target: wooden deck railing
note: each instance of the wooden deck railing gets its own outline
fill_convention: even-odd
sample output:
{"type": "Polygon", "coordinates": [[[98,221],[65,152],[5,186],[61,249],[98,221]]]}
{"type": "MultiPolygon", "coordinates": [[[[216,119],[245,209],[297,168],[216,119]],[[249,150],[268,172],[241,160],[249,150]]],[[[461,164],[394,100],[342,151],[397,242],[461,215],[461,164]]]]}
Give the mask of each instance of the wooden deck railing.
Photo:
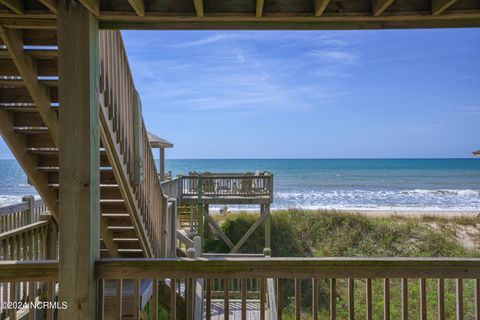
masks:
{"type": "MultiPolygon", "coordinates": [[[[239,298],[241,307],[239,311],[242,319],[254,318],[265,319],[275,313],[279,319],[288,314],[295,319],[307,318],[312,319],[328,318],[332,319],[428,319],[480,319],[480,259],[457,258],[280,258],[199,259],[151,260],[104,260],[97,263],[97,276],[102,282],[126,279],[137,281],[149,279],[155,284],[166,279],[170,283],[194,279],[207,279],[204,287],[206,320],[223,312],[228,305],[233,313],[230,299],[239,298]],[[224,292],[220,302],[214,300],[218,295],[215,282],[231,283],[240,279],[239,297],[232,293],[223,284],[224,292]],[[275,278],[276,302],[267,304],[268,288],[266,279],[275,278]],[[257,290],[255,297],[249,296],[251,289],[257,290]],[[250,306],[251,299],[255,299],[255,307],[250,306]],[[249,280],[257,285],[248,286],[249,280]],[[269,305],[274,305],[275,310],[270,310],[269,305]]],[[[158,294],[154,291],[151,298],[153,306],[157,305],[158,294]]],[[[156,319],[156,313],[151,313],[151,319],[156,319]]],[[[170,305],[175,306],[177,302],[171,301],[170,305]]],[[[172,295],[171,300],[176,299],[176,295],[172,295]]],[[[117,315],[123,311],[116,309],[117,315]]],[[[229,319],[226,313],[224,319],[229,319]]]]}
{"type": "Polygon", "coordinates": [[[39,220],[39,216],[43,213],[49,211],[42,200],[34,200],[33,196],[23,197],[23,202],[3,207],[0,208],[0,233],[6,232],[29,224],[39,220]]]}
{"type": "MultiPolygon", "coordinates": [[[[111,259],[96,261],[96,275],[99,280],[99,319],[135,317],[140,313],[150,319],[157,319],[158,312],[151,312],[161,306],[169,312],[172,319],[194,319],[194,314],[186,309],[194,307],[188,297],[195,299],[195,295],[189,295],[193,282],[203,278],[204,307],[195,319],[209,319],[219,315],[224,319],[233,318],[233,313],[238,311],[242,319],[292,318],[299,319],[420,319],[435,319],[478,320],[480,316],[480,259],[464,258],[294,258],[186,259],[111,259]],[[223,295],[218,296],[216,282],[222,283],[223,295]],[[276,290],[276,301],[268,303],[268,297],[276,290]],[[226,314],[225,307],[230,311],[226,314]]],[[[56,261],[0,261],[1,302],[45,300],[54,303],[58,268],[56,261]]],[[[14,320],[22,310],[1,310],[14,320]]]]}
{"type": "Polygon", "coordinates": [[[264,173],[256,175],[251,173],[239,174],[240,173],[229,174],[206,173],[202,174],[194,174],[186,176],[181,176],[182,182],[182,197],[194,196],[217,197],[269,197],[273,200],[273,175],[268,173],[264,173]]]}
{"type": "Polygon", "coordinates": [[[0,260],[41,260],[47,258],[48,234],[48,221],[39,221],[34,223],[0,234],[0,260]]]}
{"type": "Polygon", "coordinates": [[[182,179],[181,177],[177,177],[169,180],[165,180],[161,182],[161,186],[164,193],[166,195],[170,198],[173,198],[177,200],[178,203],[181,199],[182,191],[182,179]]]}
{"type": "Polygon", "coordinates": [[[133,220],[147,256],[159,257],[162,253],[162,217],[166,213],[165,198],[162,192],[154,159],[149,143],[147,131],[142,116],[140,99],[135,87],[120,32],[116,31],[100,31],[100,70],[101,78],[100,83],[101,101],[102,105],[100,115],[102,131],[102,141],[111,157],[110,162],[120,184],[123,195],[133,213],[133,220]]]}
{"type": "Polygon", "coordinates": [[[50,258],[56,258],[57,250],[57,246],[56,225],[42,200],[34,200],[33,196],[24,197],[22,203],[0,208],[0,260],[40,260],[50,258]]]}
{"type": "Polygon", "coordinates": [[[9,319],[13,320],[18,319],[54,319],[55,315],[57,309],[62,307],[62,305],[53,305],[56,301],[56,294],[58,275],[58,266],[56,261],[0,261],[0,319],[9,319]],[[48,306],[42,304],[45,302],[50,303],[48,306]]]}

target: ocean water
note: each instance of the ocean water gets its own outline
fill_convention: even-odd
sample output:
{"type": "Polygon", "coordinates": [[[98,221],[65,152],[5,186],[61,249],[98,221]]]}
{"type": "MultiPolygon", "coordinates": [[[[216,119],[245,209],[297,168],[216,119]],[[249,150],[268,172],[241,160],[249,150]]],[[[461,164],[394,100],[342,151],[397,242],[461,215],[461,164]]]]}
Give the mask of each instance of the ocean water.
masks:
{"type": "MultiPolygon", "coordinates": [[[[272,208],[339,209],[382,210],[390,209],[401,210],[405,209],[420,210],[465,210],[480,211],[480,158],[469,159],[390,159],[324,160],[320,159],[250,160],[167,160],[166,169],[176,175],[181,173],[186,174],[190,171],[231,172],[244,172],[267,171],[274,173],[274,201],[272,208]]],[[[36,194],[35,190],[28,184],[26,176],[14,160],[0,160],[0,205],[18,202],[23,195],[36,194]]]]}
{"type": "Polygon", "coordinates": [[[192,170],[218,172],[245,172],[268,171],[274,173],[274,199],[273,208],[296,208],[314,209],[401,210],[405,209],[420,210],[480,210],[480,158],[466,159],[343,159],[339,160],[325,159],[239,160],[166,160],[166,170],[171,170],[174,175],[181,173],[185,174],[192,170]]]}

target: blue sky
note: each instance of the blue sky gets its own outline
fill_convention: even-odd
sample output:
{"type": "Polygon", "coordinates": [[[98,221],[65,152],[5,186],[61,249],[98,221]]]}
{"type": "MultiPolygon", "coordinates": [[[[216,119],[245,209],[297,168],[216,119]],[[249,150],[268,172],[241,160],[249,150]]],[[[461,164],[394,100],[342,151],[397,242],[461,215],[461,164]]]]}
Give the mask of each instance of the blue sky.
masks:
{"type": "MultiPolygon", "coordinates": [[[[151,31],[123,31],[124,39],[137,88],[141,95],[148,130],[175,143],[175,148],[167,151],[167,158],[349,158],[394,157],[469,157],[472,151],[480,148],[480,29],[446,29],[442,30],[339,31],[267,31],[263,32],[151,31]]],[[[11,158],[3,142],[0,146],[0,158],[11,158]]]]}

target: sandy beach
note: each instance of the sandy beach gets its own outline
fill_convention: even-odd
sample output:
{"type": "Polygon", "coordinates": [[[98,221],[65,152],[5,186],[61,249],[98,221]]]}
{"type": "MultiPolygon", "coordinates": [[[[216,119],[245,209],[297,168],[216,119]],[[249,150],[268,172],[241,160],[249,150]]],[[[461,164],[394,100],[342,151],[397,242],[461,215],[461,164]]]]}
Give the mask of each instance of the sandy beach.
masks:
{"type": "Polygon", "coordinates": [[[458,217],[462,216],[475,217],[480,217],[480,211],[476,210],[419,210],[411,209],[413,210],[405,209],[400,209],[402,210],[394,209],[389,210],[381,209],[377,210],[373,209],[371,210],[359,209],[357,210],[336,210],[337,212],[352,213],[356,213],[363,214],[371,216],[427,216],[450,217],[458,217]]]}

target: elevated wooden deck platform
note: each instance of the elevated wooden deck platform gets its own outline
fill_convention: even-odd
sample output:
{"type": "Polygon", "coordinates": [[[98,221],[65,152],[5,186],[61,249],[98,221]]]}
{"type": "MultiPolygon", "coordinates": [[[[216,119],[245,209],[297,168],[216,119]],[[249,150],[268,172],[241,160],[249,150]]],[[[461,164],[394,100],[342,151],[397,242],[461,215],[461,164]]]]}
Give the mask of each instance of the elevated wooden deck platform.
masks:
{"type": "MultiPolygon", "coordinates": [[[[282,313],[293,309],[282,304],[287,301],[294,302],[294,317],[318,319],[320,310],[320,281],[328,281],[329,293],[323,293],[330,319],[336,320],[340,287],[348,296],[348,317],[354,320],[358,313],[355,287],[362,286],[361,301],[367,319],[374,319],[372,295],[375,280],[383,283],[382,313],[384,318],[427,319],[428,302],[426,290],[435,290],[438,319],[480,319],[480,261],[476,259],[246,259],[148,259],[154,257],[175,257],[177,204],[184,202],[197,209],[199,234],[203,235],[204,223],[210,224],[235,253],[253,231],[262,224],[270,230],[269,208],[272,198],[269,176],[189,177],[171,183],[168,200],[161,187],[141,111],[141,101],[134,84],[120,33],[101,29],[363,29],[480,27],[480,2],[476,0],[298,0],[290,1],[146,0],[0,0],[0,133],[45,203],[36,210],[48,210],[52,216],[46,220],[31,222],[29,207],[22,205],[1,212],[1,252],[0,275],[2,302],[37,301],[39,297],[68,303],[69,309],[47,310],[47,319],[137,319],[146,317],[145,302],[155,311],[161,304],[171,319],[197,320],[212,317],[212,300],[219,297],[212,294],[213,279],[224,279],[223,298],[225,308],[240,295],[242,320],[247,318],[247,300],[259,299],[260,319],[281,319],[282,313]],[[236,245],[225,237],[208,212],[209,204],[259,204],[262,213],[257,221],[236,245]],[[311,310],[302,310],[302,290],[310,290],[312,297],[311,310]],[[412,285],[418,286],[418,308],[410,308],[412,285]],[[258,281],[253,297],[248,297],[247,280],[258,281]],[[143,295],[142,279],[152,284],[150,296],[143,295]],[[107,260],[106,257],[131,257],[135,260],[107,260]],[[227,284],[237,278],[241,284],[232,287],[227,284]],[[473,299],[466,304],[466,289],[473,299]],[[400,311],[392,312],[393,305],[401,307],[400,311]],[[426,285],[433,280],[435,287],[426,285]]],[[[34,310],[3,309],[1,317],[15,319],[26,313],[33,318],[34,310]]],[[[266,231],[265,248],[270,248],[269,235],[266,231]]],[[[152,312],[149,318],[158,319],[158,313],[152,312]]],[[[224,320],[231,313],[224,310],[224,320]]],[[[184,239],[190,245],[191,239],[184,239]]]]}
{"type": "Polygon", "coordinates": [[[179,205],[214,204],[259,204],[257,205],[270,204],[273,202],[273,175],[267,172],[254,174],[255,173],[214,173],[207,172],[203,173],[191,173],[185,176],[182,175],[172,180],[162,182],[162,188],[167,196],[175,198],[179,205]]]}
{"type": "MultiPolygon", "coordinates": [[[[97,18],[101,28],[110,29],[317,29],[374,29],[397,28],[435,28],[474,27],[480,26],[480,4],[475,0],[342,0],[338,1],[326,0],[269,1],[263,0],[242,1],[196,0],[167,1],[157,0],[80,0],[79,2],[97,18]]],[[[9,27],[29,26],[36,28],[55,28],[58,11],[58,3],[50,0],[1,0],[0,5],[0,24],[9,27]]]]}

